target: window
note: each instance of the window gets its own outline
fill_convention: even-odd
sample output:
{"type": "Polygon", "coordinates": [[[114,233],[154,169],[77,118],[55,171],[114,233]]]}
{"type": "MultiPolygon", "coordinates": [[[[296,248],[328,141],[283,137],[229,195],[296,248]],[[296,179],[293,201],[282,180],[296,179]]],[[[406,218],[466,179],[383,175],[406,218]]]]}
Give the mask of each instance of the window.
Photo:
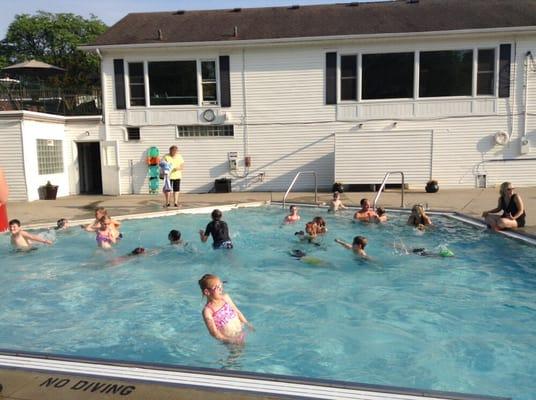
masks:
{"type": "Polygon", "coordinates": [[[217,104],[217,92],[216,69],[216,61],[201,61],[201,73],[203,100],[203,104],[217,104]]]}
{"type": "Polygon", "coordinates": [[[144,68],[143,63],[139,62],[135,63],[128,63],[129,84],[130,94],[130,106],[145,106],[146,104],[145,94],[144,75],[144,68]]]}
{"type": "Polygon", "coordinates": [[[477,84],[477,95],[494,95],[495,57],[495,49],[479,49],[478,52],[477,84]]]}
{"type": "Polygon", "coordinates": [[[127,127],[127,140],[130,141],[139,141],[141,137],[140,136],[140,128],[138,127],[127,127]]]}
{"type": "Polygon", "coordinates": [[[234,136],[234,125],[186,125],[184,126],[178,126],[177,129],[178,133],[178,137],[201,137],[234,136]]]}
{"type": "Polygon", "coordinates": [[[414,53],[388,53],[386,54],[368,54],[362,56],[362,99],[368,99],[413,98],[414,74],[414,53]]]}
{"type": "Polygon", "coordinates": [[[63,144],[61,140],[41,139],[37,139],[37,148],[38,170],[39,175],[62,173],[64,171],[63,158],[63,144]]]}
{"type": "Polygon", "coordinates": [[[150,91],[150,105],[186,105],[191,104],[198,105],[197,80],[197,74],[196,61],[167,61],[165,62],[148,62],[148,68],[150,91]]]}
{"type": "Polygon", "coordinates": [[[357,100],[357,56],[353,55],[349,56],[341,56],[340,60],[341,62],[340,72],[341,76],[341,95],[341,100],[357,100]]]}
{"type": "Polygon", "coordinates": [[[452,51],[429,51],[420,53],[420,64],[419,97],[425,97],[454,96],[471,96],[472,92],[472,50],[456,50],[452,51]]]}

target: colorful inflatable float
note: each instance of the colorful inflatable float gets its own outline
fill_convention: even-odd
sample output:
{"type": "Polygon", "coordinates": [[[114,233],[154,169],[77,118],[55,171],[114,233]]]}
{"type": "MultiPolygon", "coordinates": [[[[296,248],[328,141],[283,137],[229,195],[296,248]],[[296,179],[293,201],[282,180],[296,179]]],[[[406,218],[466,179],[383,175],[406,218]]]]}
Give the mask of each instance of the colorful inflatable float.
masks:
{"type": "Polygon", "coordinates": [[[154,194],[158,193],[159,185],[160,168],[159,163],[160,163],[159,150],[158,148],[153,146],[148,149],[147,154],[148,173],[149,181],[149,193],[154,194]]]}

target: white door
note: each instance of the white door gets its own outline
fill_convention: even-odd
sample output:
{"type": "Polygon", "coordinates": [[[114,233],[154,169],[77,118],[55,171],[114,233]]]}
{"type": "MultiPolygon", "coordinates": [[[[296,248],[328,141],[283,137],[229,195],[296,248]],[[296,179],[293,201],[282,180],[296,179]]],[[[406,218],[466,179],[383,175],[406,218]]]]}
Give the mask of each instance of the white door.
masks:
{"type": "Polygon", "coordinates": [[[120,178],[119,174],[120,170],[118,162],[118,154],[117,141],[103,141],[100,143],[101,155],[102,187],[104,195],[120,195],[120,178]]]}

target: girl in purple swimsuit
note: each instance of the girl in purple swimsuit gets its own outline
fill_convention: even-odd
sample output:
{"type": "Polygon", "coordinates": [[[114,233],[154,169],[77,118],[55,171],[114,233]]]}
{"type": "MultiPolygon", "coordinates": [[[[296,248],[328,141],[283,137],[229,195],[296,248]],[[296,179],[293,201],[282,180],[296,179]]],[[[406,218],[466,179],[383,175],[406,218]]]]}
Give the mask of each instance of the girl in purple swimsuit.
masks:
{"type": "Polygon", "coordinates": [[[242,344],[245,336],[243,329],[244,323],[251,330],[253,330],[253,325],[249,323],[244,316],[232,301],[229,295],[223,293],[223,283],[217,276],[209,274],[205,274],[198,282],[203,294],[208,299],[202,313],[204,321],[210,334],[215,338],[225,343],[242,344]]]}

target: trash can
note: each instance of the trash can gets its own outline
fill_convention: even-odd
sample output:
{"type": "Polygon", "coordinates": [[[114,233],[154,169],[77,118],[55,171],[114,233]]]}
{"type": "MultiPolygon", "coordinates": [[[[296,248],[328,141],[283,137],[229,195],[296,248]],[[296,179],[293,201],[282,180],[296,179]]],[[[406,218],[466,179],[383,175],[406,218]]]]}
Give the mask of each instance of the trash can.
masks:
{"type": "Polygon", "coordinates": [[[56,200],[57,193],[58,189],[58,185],[53,185],[49,182],[47,182],[47,183],[44,187],[44,200],[56,200]]]}
{"type": "Polygon", "coordinates": [[[229,193],[232,191],[231,188],[231,179],[226,178],[222,178],[220,179],[216,179],[214,184],[214,188],[216,193],[229,193]]]}

